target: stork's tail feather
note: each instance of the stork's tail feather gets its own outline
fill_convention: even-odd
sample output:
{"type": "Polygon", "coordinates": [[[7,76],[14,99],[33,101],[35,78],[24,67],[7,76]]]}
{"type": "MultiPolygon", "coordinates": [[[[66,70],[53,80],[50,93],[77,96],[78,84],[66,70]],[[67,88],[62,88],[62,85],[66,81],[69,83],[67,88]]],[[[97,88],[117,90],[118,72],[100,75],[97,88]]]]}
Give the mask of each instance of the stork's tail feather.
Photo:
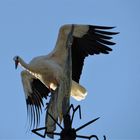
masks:
{"type": "Polygon", "coordinates": [[[84,100],[87,94],[87,92],[85,88],[77,83],[78,82],[72,81],[71,95],[73,98],[79,101],[83,100],[83,98],[84,100]]]}

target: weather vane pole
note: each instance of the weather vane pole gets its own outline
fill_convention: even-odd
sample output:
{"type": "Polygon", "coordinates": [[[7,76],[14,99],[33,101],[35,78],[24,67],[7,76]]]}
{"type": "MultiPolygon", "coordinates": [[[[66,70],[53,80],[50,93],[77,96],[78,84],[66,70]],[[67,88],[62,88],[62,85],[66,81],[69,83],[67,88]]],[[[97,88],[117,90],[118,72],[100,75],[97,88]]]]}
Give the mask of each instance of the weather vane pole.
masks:
{"type": "Polygon", "coordinates": [[[66,84],[66,88],[65,92],[67,93],[64,93],[65,95],[63,99],[62,106],[63,114],[63,116],[64,114],[63,119],[64,117],[67,113],[68,110],[70,106],[70,95],[71,89],[72,73],[72,66],[71,51],[71,47],[73,40],[74,25],[72,24],[71,30],[69,34],[68,35],[67,41],[66,44],[66,49],[68,49],[68,54],[65,65],[64,73],[66,76],[65,83],[63,84],[66,84]]]}

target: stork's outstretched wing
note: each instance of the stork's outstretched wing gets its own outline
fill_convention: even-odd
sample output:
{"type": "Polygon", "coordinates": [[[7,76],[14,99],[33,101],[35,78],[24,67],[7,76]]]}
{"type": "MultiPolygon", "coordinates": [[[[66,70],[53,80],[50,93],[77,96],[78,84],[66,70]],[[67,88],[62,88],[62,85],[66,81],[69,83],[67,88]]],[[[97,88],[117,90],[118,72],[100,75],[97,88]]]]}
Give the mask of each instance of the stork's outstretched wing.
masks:
{"type": "Polygon", "coordinates": [[[72,79],[77,82],[79,82],[80,76],[81,75],[84,62],[85,57],[89,56],[87,55],[101,54],[99,53],[107,54],[111,51],[113,50],[109,47],[107,46],[114,45],[115,45],[115,43],[108,40],[112,39],[112,35],[118,34],[117,32],[113,32],[105,31],[103,30],[108,30],[113,28],[115,27],[98,26],[94,26],[88,25],[88,29],[86,33],[81,37],[74,37],[72,45],[72,79]]]}
{"type": "MultiPolygon", "coordinates": [[[[107,46],[114,45],[116,44],[108,40],[110,40],[112,39],[112,35],[119,34],[116,32],[105,31],[105,30],[109,30],[114,28],[115,27],[100,26],[84,25],[80,25],[74,24],[73,40],[72,47],[72,79],[77,82],[79,82],[80,76],[81,75],[85,57],[86,57],[89,55],[99,54],[101,53],[108,54],[108,53],[113,50],[109,47],[107,46]]],[[[72,24],[70,25],[65,25],[60,28],[58,37],[55,49],[54,50],[54,59],[59,62],[57,63],[63,64],[67,53],[66,46],[68,35],[71,29],[72,25],[72,24]]]]}
{"type": "Polygon", "coordinates": [[[24,71],[21,72],[21,76],[24,90],[25,94],[27,107],[27,111],[30,123],[30,127],[37,127],[40,121],[40,114],[42,111],[42,107],[44,106],[43,102],[43,98],[47,99],[47,97],[50,91],[49,90],[42,82],[34,77],[28,72],[24,70],[24,71]]]}

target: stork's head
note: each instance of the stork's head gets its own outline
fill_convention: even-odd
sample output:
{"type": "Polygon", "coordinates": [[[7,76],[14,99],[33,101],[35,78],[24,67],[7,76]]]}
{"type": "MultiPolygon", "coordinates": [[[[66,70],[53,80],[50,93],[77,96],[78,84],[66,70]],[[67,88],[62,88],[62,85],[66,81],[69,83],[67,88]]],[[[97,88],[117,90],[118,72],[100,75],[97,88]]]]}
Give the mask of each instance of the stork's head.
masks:
{"type": "Polygon", "coordinates": [[[17,69],[19,62],[19,56],[15,56],[13,59],[15,62],[15,69],[17,69]]]}

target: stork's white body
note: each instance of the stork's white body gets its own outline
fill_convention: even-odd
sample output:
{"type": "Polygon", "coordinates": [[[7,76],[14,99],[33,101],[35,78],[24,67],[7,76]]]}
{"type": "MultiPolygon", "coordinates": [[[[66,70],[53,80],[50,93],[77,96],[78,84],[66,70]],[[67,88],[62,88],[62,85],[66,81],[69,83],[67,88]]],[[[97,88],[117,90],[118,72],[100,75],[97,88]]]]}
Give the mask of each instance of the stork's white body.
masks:
{"type": "MultiPolygon", "coordinates": [[[[40,80],[45,86],[51,90],[56,90],[60,82],[63,78],[63,64],[61,65],[56,61],[53,59],[51,59],[53,55],[50,54],[46,56],[40,56],[33,59],[29,64],[30,68],[28,69],[27,69],[24,67],[27,72],[23,74],[23,73],[21,74],[22,78],[23,81],[27,81],[27,77],[30,83],[32,79],[32,78],[36,78],[40,80]],[[25,75],[27,74],[28,76],[25,75]]],[[[85,88],[77,83],[73,81],[72,80],[71,95],[72,97],[79,101],[85,98],[87,94],[87,92],[85,88]]],[[[28,91],[28,88],[31,90],[31,88],[28,87],[30,86],[26,86],[27,82],[23,82],[23,86],[27,89],[25,90],[28,91]]],[[[23,60],[19,61],[22,62],[23,60]]],[[[27,93],[28,95],[28,93],[29,92],[25,92],[27,93]]],[[[59,59],[58,57],[57,59],[59,59]]]]}

